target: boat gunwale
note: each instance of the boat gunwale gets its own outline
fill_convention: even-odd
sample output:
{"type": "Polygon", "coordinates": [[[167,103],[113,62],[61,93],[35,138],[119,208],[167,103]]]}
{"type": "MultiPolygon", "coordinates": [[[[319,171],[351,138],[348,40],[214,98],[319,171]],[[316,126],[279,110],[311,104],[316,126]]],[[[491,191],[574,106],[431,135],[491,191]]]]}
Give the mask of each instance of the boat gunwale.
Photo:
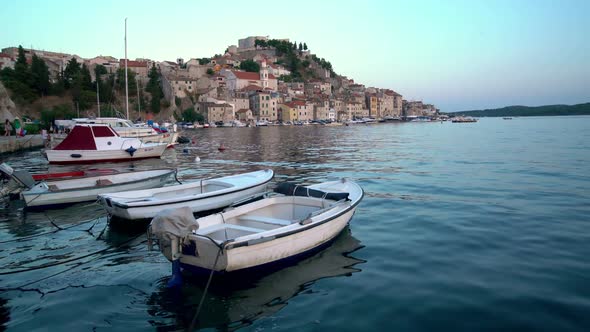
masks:
{"type": "MultiPolygon", "coordinates": [[[[182,200],[172,200],[168,199],[164,201],[157,202],[145,199],[140,201],[134,202],[131,204],[121,203],[111,200],[110,201],[113,206],[127,210],[137,208],[152,207],[197,201],[199,200],[212,198],[229,194],[232,194],[251,189],[269,183],[274,177],[274,171],[270,170],[271,174],[269,178],[263,181],[255,183],[246,187],[240,187],[234,186],[213,192],[195,195],[194,197],[182,200]]],[[[220,181],[222,179],[220,178],[207,179],[212,180],[220,181]]],[[[109,197],[104,197],[105,199],[109,199],[109,197]]]]}
{"type": "MultiPolygon", "coordinates": [[[[360,195],[357,200],[341,211],[334,215],[324,219],[304,225],[295,229],[257,238],[258,242],[250,244],[253,239],[247,239],[236,241],[236,239],[231,239],[220,242],[215,240],[208,236],[199,234],[190,234],[189,238],[194,237],[207,239],[213,242],[217,246],[226,250],[247,246],[255,245],[261,242],[265,242],[267,241],[259,241],[266,238],[276,239],[303,232],[324,224],[337,218],[338,218],[352,210],[355,209],[364,197],[364,190],[359,185],[355,183],[360,190],[360,195]]],[[[290,225],[284,226],[278,228],[267,230],[263,232],[254,234],[262,234],[279,229],[288,227],[298,223],[295,223],[290,225]]],[[[332,210],[331,208],[313,217],[317,217],[332,210]]],[[[334,205],[333,208],[338,207],[338,205],[334,205]]],[[[344,203],[353,202],[351,201],[347,201],[344,203]]],[[[250,234],[245,236],[250,236],[250,234]]]]}
{"type": "MultiPolygon", "coordinates": [[[[100,189],[121,186],[129,184],[133,184],[147,181],[152,180],[158,178],[166,178],[177,171],[173,169],[161,169],[159,170],[150,170],[145,172],[161,171],[168,170],[169,172],[157,175],[151,176],[147,178],[138,179],[133,181],[121,183],[114,183],[106,185],[96,186],[91,186],[65,189],[49,190],[41,192],[32,192],[29,190],[21,192],[21,196],[34,196],[52,194],[57,194],[66,192],[81,191],[79,190],[100,189]]],[[[45,182],[48,185],[55,182],[59,182],[59,180],[55,181],[40,181],[39,183],[45,182]]],[[[88,178],[100,178],[106,176],[94,176],[88,178]]],[[[129,173],[119,173],[113,175],[124,175],[129,173]]],[[[78,179],[69,179],[63,181],[76,180],[80,180],[78,179]]],[[[134,173],[136,172],[129,172],[134,173]]]]}

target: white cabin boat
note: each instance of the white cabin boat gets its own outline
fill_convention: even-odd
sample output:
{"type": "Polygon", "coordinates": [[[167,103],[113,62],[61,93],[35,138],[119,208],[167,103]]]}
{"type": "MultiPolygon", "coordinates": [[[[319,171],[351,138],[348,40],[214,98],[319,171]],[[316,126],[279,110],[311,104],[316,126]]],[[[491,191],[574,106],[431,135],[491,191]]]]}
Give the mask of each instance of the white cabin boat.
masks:
{"type": "Polygon", "coordinates": [[[111,192],[145,189],[159,187],[165,184],[175,172],[175,170],[167,169],[161,169],[159,170],[154,170],[130,172],[126,172],[114,174],[48,181],[42,181],[37,183],[28,189],[21,192],[20,197],[24,200],[26,207],[44,207],[65,204],[69,204],[96,200],[98,195],[111,192]]]}
{"type": "Polygon", "coordinates": [[[50,163],[64,164],[79,163],[106,162],[113,162],[133,160],[148,158],[159,158],[167,147],[167,143],[144,143],[137,138],[124,138],[119,136],[109,125],[101,124],[87,124],[83,125],[76,125],[64,140],[53,149],[46,150],[47,158],[50,163]]]}
{"type": "MultiPolygon", "coordinates": [[[[135,124],[126,119],[111,117],[100,117],[96,118],[75,118],[71,120],[56,120],[56,125],[65,129],[71,130],[77,124],[107,124],[121,137],[139,138],[144,143],[167,143],[169,146],[174,145],[178,137],[177,132],[160,132],[146,124],[135,124]]],[[[68,134],[59,134],[58,133],[51,135],[50,143],[52,148],[56,147],[68,134]]]]}
{"type": "Polygon", "coordinates": [[[279,187],[279,191],[285,195],[270,197],[204,217],[195,220],[189,209],[166,210],[157,215],[150,224],[150,232],[158,241],[160,249],[167,258],[173,262],[173,270],[176,277],[181,267],[198,272],[214,271],[219,272],[231,272],[270,265],[311,251],[333,240],[348,224],[364,195],[362,188],[354,182],[343,179],[339,181],[330,181],[307,187],[289,186],[279,187]]]}
{"type": "Polygon", "coordinates": [[[265,191],[267,183],[273,178],[274,173],[271,169],[264,170],[211,179],[203,179],[188,183],[154,189],[104,194],[99,196],[100,202],[109,214],[124,219],[133,220],[153,218],[157,213],[164,209],[177,208],[187,206],[194,212],[206,211],[225,207],[237,201],[265,191]]]}

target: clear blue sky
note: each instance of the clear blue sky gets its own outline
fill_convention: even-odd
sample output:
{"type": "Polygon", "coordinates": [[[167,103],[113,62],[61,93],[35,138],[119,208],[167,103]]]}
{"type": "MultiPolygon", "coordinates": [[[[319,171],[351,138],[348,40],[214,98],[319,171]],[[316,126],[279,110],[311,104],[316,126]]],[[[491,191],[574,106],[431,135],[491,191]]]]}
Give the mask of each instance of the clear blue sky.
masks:
{"type": "Polygon", "coordinates": [[[124,18],[128,16],[128,58],[145,57],[157,60],[189,59],[222,53],[228,45],[237,44],[238,39],[253,35],[267,35],[273,38],[287,38],[299,42],[306,42],[312,52],[330,61],[337,72],[365,85],[394,89],[409,100],[422,100],[433,103],[446,112],[514,105],[572,104],[590,101],[590,0],[550,0],[381,1],[363,0],[265,2],[255,1],[58,1],[3,1],[0,16],[0,47],[22,46],[76,54],[86,58],[102,55],[124,58],[124,18]]]}

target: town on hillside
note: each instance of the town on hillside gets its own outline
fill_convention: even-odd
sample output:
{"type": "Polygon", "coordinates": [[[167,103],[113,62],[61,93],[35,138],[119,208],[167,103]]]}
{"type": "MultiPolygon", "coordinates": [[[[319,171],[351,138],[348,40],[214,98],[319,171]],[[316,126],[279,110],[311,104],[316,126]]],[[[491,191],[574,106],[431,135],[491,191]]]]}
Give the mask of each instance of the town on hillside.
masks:
{"type": "MultiPolygon", "coordinates": [[[[65,77],[65,86],[69,84],[67,75],[74,65],[87,71],[90,75],[90,80],[95,83],[96,91],[89,85],[87,94],[83,94],[73,103],[79,108],[82,103],[87,114],[95,114],[103,98],[98,99],[96,94],[109,94],[109,88],[103,85],[123,69],[126,61],[129,76],[129,96],[132,119],[143,119],[153,117],[167,120],[174,116],[177,121],[199,121],[207,123],[231,123],[237,121],[250,124],[263,122],[272,123],[346,122],[358,119],[387,120],[406,120],[416,118],[432,118],[438,116],[438,110],[434,105],[416,101],[408,101],[392,89],[369,87],[334,72],[329,62],[311,53],[306,44],[291,42],[287,39],[270,39],[265,36],[252,36],[239,40],[237,45],[228,46],[224,53],[210,58],[193,58],[187,61],[179,58],[174,61],[155,61],[148,59],[125,60],[107,56],[98,56],[87,60],[76,55],[22,48],[27,63],[31,65],[35,58],[43,60],[49,74],[49,82],[54,85],[65,77]],[[154,85],[154,71],[161,93],[149,88],[154,85]],[[145,112],[152,113],[142,117],[145,112]],[[83,102],[84,95],[88,101],[83,102]]],[[[15,68],[19,60],[19,47],[7,47],[0,54],[0,68],[15,68]]],[[[119,99],[116,105],[119,110],[126,104],[119,99]]],[[[107,108],[103,105],[103,115],[107,108]]]]}

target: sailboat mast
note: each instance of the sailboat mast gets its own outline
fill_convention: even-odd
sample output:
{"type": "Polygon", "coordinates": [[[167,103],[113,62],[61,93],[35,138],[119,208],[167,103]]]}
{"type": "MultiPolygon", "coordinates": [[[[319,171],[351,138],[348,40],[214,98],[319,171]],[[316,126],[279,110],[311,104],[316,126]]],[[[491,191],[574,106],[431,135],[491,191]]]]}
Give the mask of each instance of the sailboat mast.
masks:
{"type": "Polygon", "coordinates": [[[100,111],[100,107],[99,90],[99,74],[97,73],[96,77],[97,95],[97,101],[98,113],[98,117],[101,117],[100,111]]]}
{"type": "Polygon", "coordinates": [[[141,118],[141,107],[140,90],[140,86],[139,82],[138,75],[136,75],[137,94],[138,106],[138,113],[141,118]]]}
{"type": "Polygon", "coordinates": [[[126,118],[129,119],[128,97],[128,83],[127,64],[127,18],[125,18],[125,84],[126,104],[126,118]]]}

